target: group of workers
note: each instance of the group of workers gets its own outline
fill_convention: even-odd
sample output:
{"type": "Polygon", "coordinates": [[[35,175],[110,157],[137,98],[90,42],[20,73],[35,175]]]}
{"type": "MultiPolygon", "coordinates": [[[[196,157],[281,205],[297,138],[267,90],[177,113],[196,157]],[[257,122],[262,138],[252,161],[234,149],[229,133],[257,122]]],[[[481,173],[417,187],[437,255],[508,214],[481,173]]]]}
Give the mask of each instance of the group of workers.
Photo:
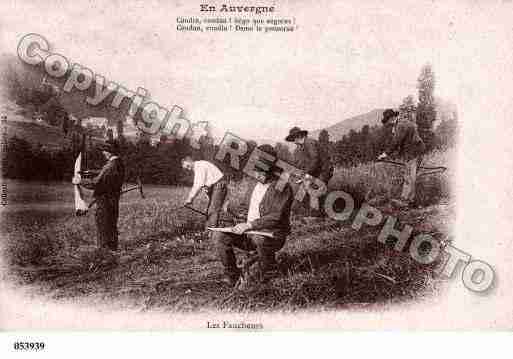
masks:
{"type": "MultiPolygon", "coordinates": [[[[294,191],[289,183],[277,187],[278,177],[276,169],[277,154],[273,146],[267,144],[258,146],[259,153],[264,154],[259,160],[267,166],[255,166],[254,183],[247,192],[243,200],[238,203],[227,201],[228,183],[226,176],[214,163],[202,160],[196,161],[189,155],[182,160],[182,168],[194,172],[194,180],[192,188],[183,205],[190,206],[200,191],[205,188],[209,199],[205,228],[218,227],[223,209],[240,215],[245,221],[234,226],[229,231],[213,231],[211,237],[216,246],[217,255],[223,266],[226,282],[233,286],[237,283],[241,275],[241,270],[237,267],[234,248],[256,252],[258,259],[258,281],[263,284],[278,274],[278,270],[275,255],[284,245],[291,228],[290,222],[291,210],[294,200],[294,191]]],[[[81,184],[94,191],[93,196],[97,204],[95,215],[98,233],[98,246],[114,251],[118,250],[118,234],[117,227],[119,200],[124,176],[124,166],[119,154],[119,148],[115,141],[107,141],[101,149],[107,161],[98,176],[89,181],[78,178],[73,179],[73,184],[81,184]]],[[[379,156],[378,161],[390,157],[401,159],[405,165],[403,185],[400,198],[394,201],[395,206],[406,207],[414,203],[416,172],[425,149],[425,145],[419,135],[416,124],[411,120],[399,118],[399,113],[391,108],[383,112],[382,124],[390,131],[389,149],[379,156]]],[[[294,165],[305,172],[304,182],[308,183],[314,177],[327,184],[333,174],[333,166],[325,154],[321,155],[319,143],[308,136],[308,131],[295,127],[290,130],[286,141],[295,143],[294,165]]]]}

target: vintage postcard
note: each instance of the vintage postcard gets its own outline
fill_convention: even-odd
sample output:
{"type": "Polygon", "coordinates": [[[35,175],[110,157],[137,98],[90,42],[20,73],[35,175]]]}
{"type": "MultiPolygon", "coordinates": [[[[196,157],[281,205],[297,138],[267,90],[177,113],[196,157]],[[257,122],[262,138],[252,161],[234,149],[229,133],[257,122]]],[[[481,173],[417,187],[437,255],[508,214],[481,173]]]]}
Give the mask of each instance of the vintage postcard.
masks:
{"type": "MultiPolygon", "coordinates": [[[[1,225],[0,242],[0,330],[99,329],[245,331],[329,329],[342,330],[512,330],[513,322],[511,169],[513,124],[510,112],[512,53],[511,1],[238,1],[5,1],[0,4],[1,225]]],[[[37,343],[18,344],[19,350],[38,350],[37,343]]]]}

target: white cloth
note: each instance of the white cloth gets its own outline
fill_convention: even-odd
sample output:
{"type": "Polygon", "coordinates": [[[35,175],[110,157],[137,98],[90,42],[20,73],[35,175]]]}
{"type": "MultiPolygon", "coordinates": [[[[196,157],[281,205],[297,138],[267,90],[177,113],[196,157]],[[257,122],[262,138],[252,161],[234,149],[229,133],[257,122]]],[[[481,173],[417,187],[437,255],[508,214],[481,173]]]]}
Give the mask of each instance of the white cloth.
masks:
{"type": "Polygon", "coordinates": [[[261,216],[259,208],[260,204],[264,197],[271,183],[263,184],[258,182],[254,188],[250,200],[248,214],[247,219],[247,223],[257,219],[261,216]]]}
{"type": "Polygon", "coordinates": [[[223,177],[223,173],[213,164],[210,162],[201,160],[199,161],[195,161],[193,165],[194,177],[193,187],[192,188],[189,195],[189,200],[192,201],[201,188],[205,186],[209,187],[216,183],[223,177]]]}

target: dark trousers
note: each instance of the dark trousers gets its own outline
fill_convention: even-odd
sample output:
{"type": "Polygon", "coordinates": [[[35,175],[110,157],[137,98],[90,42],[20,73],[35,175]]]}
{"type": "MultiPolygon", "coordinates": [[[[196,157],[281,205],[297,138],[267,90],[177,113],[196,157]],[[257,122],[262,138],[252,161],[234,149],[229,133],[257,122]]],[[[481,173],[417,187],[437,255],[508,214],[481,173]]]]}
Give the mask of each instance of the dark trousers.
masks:
{"type": "Polygon", "coordinates": [[[283,247],[285,242],[285,236],[280,236],[273,238],[255,235],[240,235],[218,232],[214,232],[214,240],[216,245],[216,249],[218,257],[224,266],[225,274],[229,276],[234,276],[239,274],[239,270],[236,265],[236,259],[234,251],[234,247],[247,251],[257,251],[260,269],[262,275],[276,269],[276,264],[275,253],[283,247]]]}
{"type": "Polygon", "coordinates": [[[96,202],[97,206],[95,213],[95,217],[97,229],[97,239],[99,247],[115,251],[118,249],[118,232],[117,225],[119,213],[119,196],[103,196],[98,198],[96,202]]]}
{"type": "Polygon", "coordinates": [[[207,219],[204,227],[217,227],[224,202],[226,198],[227,194],[227,181],[223,178],[208,189],[207,193],[209,198],[209,202],[207,210],[207,219]]]}

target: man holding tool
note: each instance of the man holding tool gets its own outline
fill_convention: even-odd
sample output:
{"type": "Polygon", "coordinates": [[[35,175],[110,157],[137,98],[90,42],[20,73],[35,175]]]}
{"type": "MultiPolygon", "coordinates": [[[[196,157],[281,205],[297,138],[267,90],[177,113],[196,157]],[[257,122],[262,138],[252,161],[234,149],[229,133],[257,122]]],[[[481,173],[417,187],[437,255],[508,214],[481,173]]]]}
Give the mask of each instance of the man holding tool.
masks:
{"type": "MultiPolygon", "coordinates": [[[[292,142],[297,146],[293,153],[293,161],[296,167],[304,171],[305,175],[302,185],[310,186],[314,177],[319,179],[327,185],[333,174],[333,167],[330,158],[329,153],[322,153],[320,143],[316,140],[308,137],[308,131],[300,129],[299,127],[294,127],[289,131],[289,135],[284,139],[288,142],[292,142]]],[[[321,211],[316,211],[310,208],[310,199],[307,192],[302,202],[307,211],[307,215],[318,217],[322,215],[321,211]]],[[[325,196],[320,199],[320,208],[323,208],[323,204],[325,196]]]]}
{"type": "Polygon", "coordinates": [[[216,227],[218,224],[223,205],[226,198],[228,183],[223,173],[211,162],[202,160],[194,161],[191,156],[186,156],[182,161],[182,166],[183,168],[194,172],[194,178],[193,185],[184,204],[185,207],[191,207],[194,200],[197,195],[202,188],[206,190],[209,200],[207,211],[207,217],[205,227],[216,227]]]}
{"type": "Polygon", "coordinates": [[[247,220],[230,229],[230,233],[216,231],[213,236],[216,246],[218,256],[223,265],[227,283],[233,286],[237,283],[242,272],[236,265],[236,258],[234,252],[234,247],[247,251],[256,251],[258,255],[260,281],[264,283],[270,280],[277,272],[277,265],[275,257],[275,253],[283,247],[286,238],[290,231],[290,213],[293,200],[293,191],[288,183],[280,187],[274,172],[277,155],[273,147],[269,145],[261,145],[255,150],[257,158],[252,173],[257,182],[247,193],[244,199],[239,206],[230,205],[230,210],[236,213],[241,211],[246,212],[247,207],[247,220]]]}
{"type": "Polygon", "coordinates": [[[425,150],[425,144],[419,135],[417,127],[415,123],[407,119],[399,119],[399,112],[392,109],[388,109],[383,112],[382,124],[390,131],[391,136],[390,147],[378,157],[378,161],[387,159],[390,156],[396,157],[403,161],[405,165],[403,184],[400,200],[394,200],[393,204],[400,208],[406,207],[414,204],[415,198],[415,184],[417,176],[417,170],[421,163],[422,159],[422,155],[425,150]]]}
{"type": "Polygon", "coordinates": [[[95,217],[98,235],[98,246],[103,249],[114,251],[118,250],[118,231],[117,226],[119,211],[119,201],[124,180],[125,167],[119,155],[119,147],[116,141],[108,140],[99,147],[107,161],[97,176],[91,179],[82,179],[79,174],[74,177],[72,183],[75,185],[81,185],[88,189],[93,190],[93,196],[96,206],[95,217]]]}

